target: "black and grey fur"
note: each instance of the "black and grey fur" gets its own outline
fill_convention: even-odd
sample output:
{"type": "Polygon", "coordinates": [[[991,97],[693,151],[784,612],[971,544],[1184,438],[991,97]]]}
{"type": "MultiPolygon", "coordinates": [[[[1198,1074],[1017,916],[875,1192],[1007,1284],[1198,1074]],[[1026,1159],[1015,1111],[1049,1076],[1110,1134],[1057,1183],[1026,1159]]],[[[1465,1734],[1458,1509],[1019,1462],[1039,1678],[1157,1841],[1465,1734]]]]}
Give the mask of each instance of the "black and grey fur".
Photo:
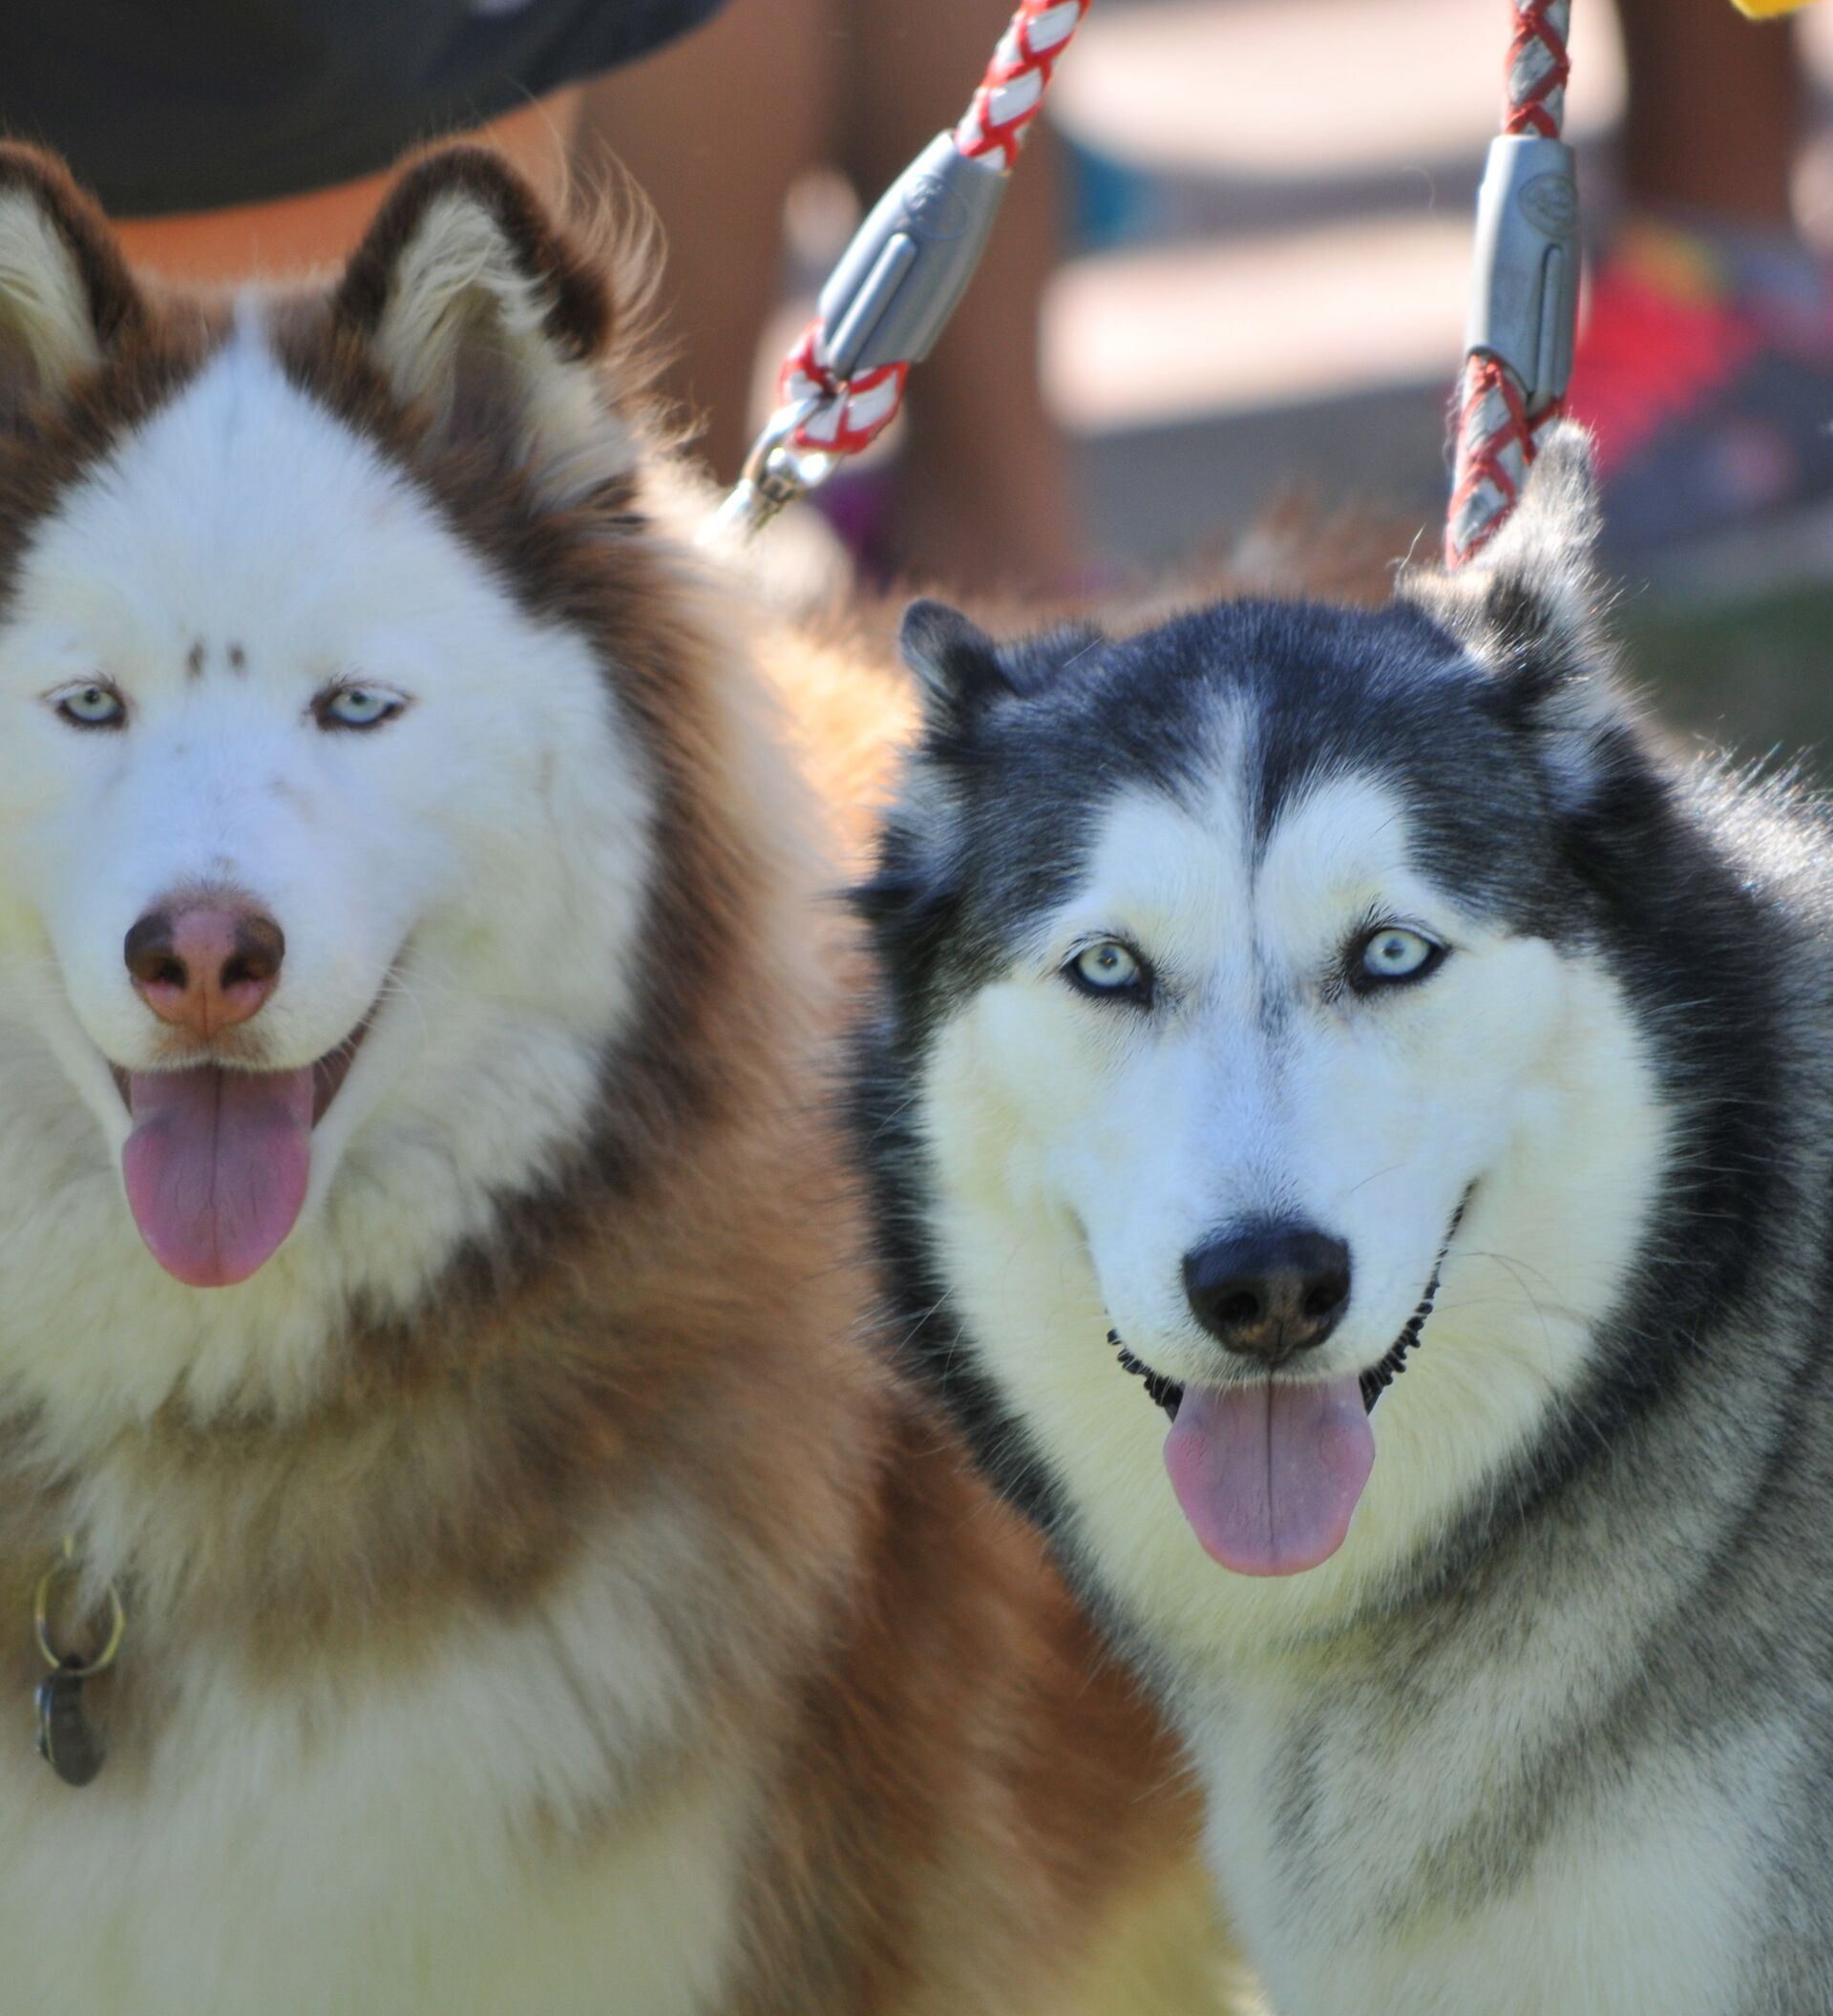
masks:
{"type": "MultiPolygon", "coordinates": [[[[1833,2010],[1833,867],[1824,808],[1798,786],[1673,753],[1614,684],[1588,556],[1596,514],[1580,437],[1553,441],[1514,525],[1478,568],[1411,582],[1380,612],[1229,601],[1122,640],[1071,630],[1005,647],[933,603],[912,610],[905,646],[927,692],[927,723],[863,895],[882,983],[857,1059],[857,1113],[910,1340],[1006,1491],[1032,1513],[1182,1725],[1211,1796],[1210,1846],[1224,1898],[1282,2016],[1547,2016],[1553,2012],[1788,2016],[1833,2010]],[[1142,1213],[1163,1160],[1171,1255],[1215,1216],[1276,1200],[1351,1236],[1359,1285],[1387,1264],[1369,1225],[1443,1225],[1443,1199],[1471,1195],[1417,1354],[1374,1413],[1375,1478],[1339,1555],[1304,1575],[1253,1582],[1207,1560],[1183,1525],[1156,1454],[1165,1424],[1106,1334],[1164,1379],[1233,1379],[1229,1354],[1150,1295],[1142,1213]],[[1053,933],[1087,890],[1115,884],[1115,835],[1157,830],[1236,821],[1244,920],[1215,921],[1216,980],[1190,976],[1160,1014],[1191,1051],[1179,1101],[1145,1053],[1174,1039],[1065,998],[1053,933]],[[1269,951],[1270,857],[1338,862],[1361,805],[1399,807],[1409,876],[1447,896],[1452,951],[1411,1002],[1367,1005],[1269,951]],[[1430,1109],[1383,1168],[1380,1114],[1353,1110],[1379,1058],[1385,1113],[1430,1109]],[[1511,1089],[1491,1101],[1480,1018],[1520,1014],[1491,1047],[1511,1089]],[[1308,1089],[1330,1058],[1347,1059],[1322,1109],[1308,1089]],[[1334,792],[1317,837],[1290,836],[1334,792]]],[[[1394,1270],[1393,1308],[1411,1306],[1432,1240],[1422,1228],[1394,1270]]],[[[1398,1326],[1378,1312],[1331,1366],[1372,1364],[1398,1326]]]]}

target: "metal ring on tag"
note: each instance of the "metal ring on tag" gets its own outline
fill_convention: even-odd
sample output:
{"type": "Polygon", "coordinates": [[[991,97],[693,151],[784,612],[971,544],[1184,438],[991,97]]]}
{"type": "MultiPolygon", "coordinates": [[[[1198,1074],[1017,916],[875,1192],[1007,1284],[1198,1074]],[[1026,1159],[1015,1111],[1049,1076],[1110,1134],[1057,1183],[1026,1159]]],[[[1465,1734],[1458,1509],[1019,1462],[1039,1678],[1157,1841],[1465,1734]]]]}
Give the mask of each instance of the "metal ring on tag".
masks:
{"type": "Polygon", "coordinates": [[[38,1648],[51,1670],[66,1672],[71,1678],[83,1679],[97,1675],[113,1664],[122,1643],[126,1622],[125,1606],[113,1580],[107,1585],[105,1593],[110,1614],[108,1631],[100,1649],[86,1665],[71,1666],[58,1654],[52,1641],[50,1613],[53,1594],[60,1580],[74,1573],[73,1543],[67,1537],[61,1554],[44,1573],[36,1587],[33,1607],[34,1632],[38,1648]]]}

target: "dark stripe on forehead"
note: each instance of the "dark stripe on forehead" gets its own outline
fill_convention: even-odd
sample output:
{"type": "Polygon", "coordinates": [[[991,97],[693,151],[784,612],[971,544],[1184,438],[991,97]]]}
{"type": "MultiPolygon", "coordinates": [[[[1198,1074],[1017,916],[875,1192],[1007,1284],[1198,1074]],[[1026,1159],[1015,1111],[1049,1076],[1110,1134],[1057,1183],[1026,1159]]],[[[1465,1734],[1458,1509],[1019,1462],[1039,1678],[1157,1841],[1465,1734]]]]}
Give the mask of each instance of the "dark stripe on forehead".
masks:
{"type": "Polygon", "coordinates": [[[1363,775],[1402,803],[1415,866],[1478,908],[1522,915],[1545,878],[1549,843],[1545,787],[1523,741],[1499,718],[1483,675],[1452,639],[1409,604],[1375,611],[1236,601],[1192,613],[1139,637],[1083,651],[988,713],[957,768],[964,804],[963,868],[980,914],[1002,932],[1059,899],[1082,868],[1105,808],[1120,790],[1161,790],[1201,821],[1211,819],[1215,789],[1239,792],[1256,865],[1277,822],[1315,788],[1345,776],[1363,775]]]}
{"type": "Polygon", "coordinates": [[[1396,609],[1377,618],[1356,613],[1320,626],[1302,659],[1264,657],[1248,665],[1240,684],[1251,701],[1243,763],[1258,865],[1278,824],[1314,792],[1359,778],[1394,798],[1404,814],[1409,856],[1414,867],[1476,908],[1515,914],[1535,901],[1546,873],[1551,842],[1544,781],[1523,739],[1510,734],[1487,702],[1482,676],[1448,639],[1410,609],[1396,609]]]}
{"type": "Polygon", "coordinates": [[[1294,998],[1288,978],[1256,950],[1254,960],[1255,1002],[1255,1019],[1262,1036],[1270,1045],[1279,1045],[1290,1029],[1293,1018],[1294,998]]]}

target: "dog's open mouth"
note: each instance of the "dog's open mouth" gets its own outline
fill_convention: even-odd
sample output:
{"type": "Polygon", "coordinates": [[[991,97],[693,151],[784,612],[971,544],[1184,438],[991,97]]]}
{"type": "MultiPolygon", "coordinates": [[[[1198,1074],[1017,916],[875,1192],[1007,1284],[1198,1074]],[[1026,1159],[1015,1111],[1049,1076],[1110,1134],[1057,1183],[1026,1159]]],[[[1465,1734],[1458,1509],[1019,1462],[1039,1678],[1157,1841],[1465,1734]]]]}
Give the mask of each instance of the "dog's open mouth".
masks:
{"type": "Polygon", "coordinates": [[[305,1202],[310,1177],[312,1131],[338,1093],[374,1016],[373,1008],[342,1043],[308,1066],[263,1072],[210,1063],[157,1072],[113,1071],[134,1124],[121,1153],[128,1204],[147,1247],[164,1270],[189,1287],[221,1287],[246,1280],[267,1261],[291,1231],[305,1202]]]}
{"type": "Polygon", "coordinates": [[[1207,1553],[1235,1572],[1260,1576],[1295,1573],[1317,1565],[1340,1547],[1373,1466],[1375,1447],[1367,1418],[1418,1342],[1434,1307],[1443,1266],[1470,1199],[1467,1190],[1452,1216],[1422,1299],[1384,1358],[1365,1372],[1309,1381],[1253,1380],[1228,1386],[1179,1386],[1140,1360],[1112,1330],[1107,1334],[1125,1370],[1142,1378],[1150,1398],[1171,1418],[1164,1457],[1181,1508],[1207,1553]]]}

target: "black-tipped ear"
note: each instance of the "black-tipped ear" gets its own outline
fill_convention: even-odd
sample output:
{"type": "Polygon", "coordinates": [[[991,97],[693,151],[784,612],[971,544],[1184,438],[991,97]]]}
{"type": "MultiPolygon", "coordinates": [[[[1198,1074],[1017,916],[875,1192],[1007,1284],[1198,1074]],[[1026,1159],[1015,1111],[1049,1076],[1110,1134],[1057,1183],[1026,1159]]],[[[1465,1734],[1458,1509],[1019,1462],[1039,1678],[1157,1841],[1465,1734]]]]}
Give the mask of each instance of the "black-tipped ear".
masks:
{"type": "Polygon", "coordinates": [[[938,600],[924,598],[914,601],[906,611],[900,630],[899,648],[904,661],[919,682],[931,709],[954,716],[972,710],[990,696],[1013,690],[994,641],[964,614],[938,600]]]}
{"type": "Polygon", "coordinates": [[[145,304],[101,211],[53,157],[26,145],[0,141],[0,427],[16,424],[36,408],[58,403],[83,373],[100,366],[145,325],[145,304]]]}
{"type": "Polygon", "coordinates": [[[634,432],[613,407],[600,366],[614,334],[616,311],[608,277],[557,226],[532,190],[499,156],[483,147],[456,144],[423,157],[395,183],[332,297],[334,313],[364,341],[397,395],[428,415],[434,445],[482,448],[510,456],[552,502],[567,503],[631,471],[637,454],[634,432]]]}

